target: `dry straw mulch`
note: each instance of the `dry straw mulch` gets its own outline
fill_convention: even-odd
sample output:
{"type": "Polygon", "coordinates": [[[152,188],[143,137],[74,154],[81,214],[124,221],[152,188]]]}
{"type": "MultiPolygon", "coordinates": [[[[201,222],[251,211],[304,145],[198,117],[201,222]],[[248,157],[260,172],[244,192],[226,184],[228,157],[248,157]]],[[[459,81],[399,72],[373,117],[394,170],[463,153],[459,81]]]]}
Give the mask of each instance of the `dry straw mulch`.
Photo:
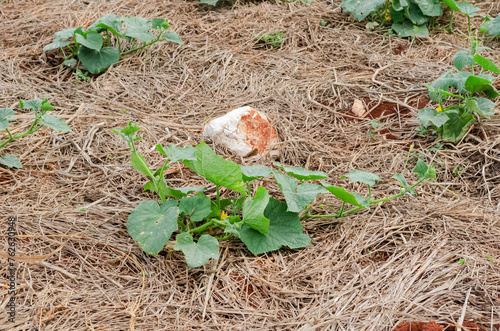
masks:
{"type": "MultiPolygon", "coordinates": [[[[431,81],[450,68],[454,51],[466,46],[464,18],[457,18],[455,35],[438,32],[413,42],[369,31],[340,11],[340,1],[315,1],[311,4],[245,1],[208,8],[191,1],[40,1],[10,0],[0,5],[0,107],[14,106],[18,99],[47,98],[58,107],[57,114],[68,121],[74,133],[58,134],[44,129],[9,146],[5,151],[21,157],[24,167],[19,170],[0,169],[0,217],[5,234],[7,216],[17,216],[18,255],[39,256],[60,250],[40,261],[19,262],[17,269],[17,312],[15,328],[7,322],[6,262],[0,264],[0,330],[125,330],[131,328],[146,330],[390,330],[401,321],[458,321],[467,291],[472,289],[464,317],[489,329],[500,322],[500,263],[491,262],[487,256],[500,261],[500,116],[478,123],[459,147],[447,144],[435,152],[436,139],[416,134],[416,110],[428,101],[423,83],[431,81]],[[140,122],[143,139],[137,146],[152,165],[161,163],[160,155],[151,148],[156,144],[197,144],[206,121],[244,104],[252,106],[268,114],[282,139],[280,162],[328,172],[333,181],[363,193],[363,188],[340,180],[340,176],[355,168],[380,174],[384,180],[374,189],[376,197],[397,193],[398,185],[389,177],[404,170],[409,144],[415,144],[406,175],[418,156],[436,165],[440,186],[427,184],[418,189],[418,196],[401,198],[341,219],[304,220],[304,228],[312,238],[312,246],[299,250],[281,250],[264,256],[253,257],[237,239],[222,244],[221,258],[201,268],[188,270],[181,253],[166,250],[156,257],[146,256],[126,231],[127,214],[142,200],[154,198],[141,190],[146,179],[128,165],[127,147],[110,131],[131,121],[140,122]],[[76,83],[69,70],[62,67],[59,52],[42,53],[43,46],[51,41],[54,31],[87,24],[107,12],[124,16],[167,17],[185,42],[183,47],[163,42],[126,57],[90,83],[76,83]],[[373,112],[392,101],[395,111],[378,114],[385,129],[369,137],[370,119],[356,119],[347,111],[355,98],[363,99],[373,112]],[[258,46],[252,36],[277,30],[286,32],[286,42],[279,50],[258,46]],[[319,26],[324,19],[331,27],[319,26]]],[[[172,186],[199,184],[200,178],[183,167],[168,176],[172,186]]],[[[488,55],[500,63],[499,39],[484,42],[493,49],[488,55]]],[[[479,4],[492,16],[500,11],[497,1],[483,1],[479,4]]],[[[338,207],[338,201],[317,199],[314,212],[324,212],[322,204],[338,207]]],[[[28,112],[12,124],[16,130],[26,129],[28,112]]],[[[266,179],[263,184],[279,197],[275,184],[266,179]]],[[[232,157],[230,153],[215,146],[218,153],[232,157]]],[[[446,26],[447,14],[437,25],[446,26]]],[[[272,166],[271,159],[258,162],[272,166]]]]}

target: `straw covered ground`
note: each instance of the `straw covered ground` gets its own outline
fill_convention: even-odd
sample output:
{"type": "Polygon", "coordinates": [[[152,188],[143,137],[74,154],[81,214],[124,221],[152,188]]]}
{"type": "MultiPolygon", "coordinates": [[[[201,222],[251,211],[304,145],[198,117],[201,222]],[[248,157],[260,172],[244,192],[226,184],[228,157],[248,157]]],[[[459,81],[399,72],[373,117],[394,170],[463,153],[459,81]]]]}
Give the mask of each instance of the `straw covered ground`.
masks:
{"type": "MultiPolygon", "coordinates": [[[[16,327],[7,321],[7,277],[6,248],[2,248],[0,271],[0,330],[304,330],[391,330],[402,321],[458,321],[467,292],[471,291],[464,318],[490,331],[500,324],[500,262],[500,205],[500,115],[476,124],[460,145],[444,144],[441,148],[436,138],[418,135],[416,112],[430,101],[423,83],[430,82],[452,67],[451,61],[456,50],[467,47],[465,18],[456,18],[454,35],[438,31],[414,42],[370,31],[340,10],[340,0],[285,3],[270,1],[245,1],[209,8],[194,1],[11,0],[0,3],[0,107],[14,107],[19,117],[12,125],[16,131],[26,129],[31,115],[16,106],[18,99],[48,98],[74,132],[58,133],[44,129],[11,144],[3,151],[20,157],[23,169],[0,169],[0,210],[2,245],[7,246],[7,217],[17,216],[18,256],[29,256],[17,265],[16,327]],[[154,166],[163,160],[153,147],[158,143],[182,146],[200,143],[203,126],[213,118],[246,104],[267,113],[280,138],[280,163],[329,172],[332,182],[364,194],[364,188],[339,179],[354,168],[377,173],[384,179],[374,189],[375,198],[397,193],[399,186],[389,177],[404,170],[407,178],[418,157],[436,165],[439,185],[420,185],[417,196],[406,196],[340,219],[303,220],[304,229],[313,239],[310,247],[253,257],[236,238],[222,244],[220,260],[189,270],[181,253],[165,250],[155,257],[145,255],[124,226],[130,212],[140,201],[155,197],[141,190],[147,179],[129,166],[128,148],[111,130],[132,121],[141,125],[139,149],[154,166]],[[90,82],[76,82],[70,69],[62,67],[59,51],[41,52],[59,29],[87,25],[108,12],[122,16],[167,17],[186,44],[181,46],[163,41],[129,55],[90,82]],[[253,34],[285,31],[285,44],[279,49],[266,48],[254,41],[253,34]],[[364,100],[372,117],[359,120],[349,111],[354,99],[364,100]],[[379,118],[384,127],[369,135],[371,118],[379,118]],[[404,169],[410,144],[415,146],[404,169]],[[320,26],[323,19],[329,27],[320,26]]],[[[183,167],[167,175],[172,186],[203,184],[198,176],[183,167]]],[[[500,40],[488,39],[483,44],[494,49],[484,53],[500,63],[500,40]]],[[[490,17],[500,12],[497,0],[476,1],[490,17]]],[[[317,198],[312,212],[323,213],[323,205],[339,206],[339,201],[317,198]]],[[[239,163],[254,164],[214,145],[217,152],[239,163]]],[[[277,186],[269,179],[262,182],[279,199],[277,186]]],[[[450,13],[437,21],[438,28],[447,26],[450,13]]],[[[272,167],[272,159],[256,162],[272,167]]],[[[473,19],[476,28],[482,20],[473,19]]]]}

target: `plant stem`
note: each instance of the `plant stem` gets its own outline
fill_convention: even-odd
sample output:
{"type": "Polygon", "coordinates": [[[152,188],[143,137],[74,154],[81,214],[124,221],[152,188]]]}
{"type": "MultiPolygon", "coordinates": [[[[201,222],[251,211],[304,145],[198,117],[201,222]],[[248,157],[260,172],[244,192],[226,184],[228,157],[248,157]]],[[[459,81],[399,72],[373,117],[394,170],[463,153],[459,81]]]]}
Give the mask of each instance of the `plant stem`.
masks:
{"type": "Polygon", "coordinates": [[[345,203],[346,204],[344,200],[341,208],[338,213],[338,217],[342,217],[343,216],[343,212],[345,207],[345,203]]]}
{"type": "Polygon", "coordinates": [[[191,233],[200,233],[204,231],[210,227],[214,224],[215,224],[215,221],[213,219],[200,226],[192,229],[187,232],[191,233]]]}
{"type": "Polygon", "coordinates": [[[125,55],[130,53],[141,49],[153,44],[158,41],[159,41],[158,37],[157,39],[154,39],[154,40],[139,47],[135,48],[132,49],[122,53],[120,53],[120,56],[125,55]]]}
{"type": "Polygon", "coordinates": [[[218,185],[216,185],[216,199],[217,205],[220,211],[220,190],[218,185]]]}
{"type": "Polygon", "coordinates": [[[454,13],[453,8],[451,11],[450,24],[449,29],[451,34],[452,32],[453,34],[453,19],[454,13]]]}

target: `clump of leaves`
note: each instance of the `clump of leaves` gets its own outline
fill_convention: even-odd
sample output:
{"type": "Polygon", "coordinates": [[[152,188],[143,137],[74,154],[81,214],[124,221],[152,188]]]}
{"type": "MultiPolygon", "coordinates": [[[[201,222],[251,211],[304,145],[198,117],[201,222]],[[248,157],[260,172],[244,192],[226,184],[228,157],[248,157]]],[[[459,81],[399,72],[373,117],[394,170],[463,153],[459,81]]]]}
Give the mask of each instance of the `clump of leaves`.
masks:
{"type": "Polygon", "coordinates": [[[98,19],[86,29],[82,27],[65,29],[54,34],[54,41],[43,48],[44,52],[60,48],[64,56],[64,65],[71,67],[82,67],[93,74],[98,74],[113,64],[119,61],[120,56],[127,54],[163,40],[174,42],[182,45],[183,42],[176,32],[168,31],[169,27],[168,19],[156,18],[149,20],[139,17],[122,17],[112,14],[108,14],[98,19]],[[127,48],[122,45],[123,41],[128,41],[130,46],[127,48]]]}
{"type": "Polygon", "coordinates": [[[480,55],[479,52],[489,48],[479,47],[480,42],[471,33],[470,15],[466,13],[468,20],[468,25],[470,44],[470,50],[461,50],[456,53],[453,59],[453,63],[458,72],[454,73],[450,70],[436,80],[431,85],[426,84],[431,100],[440,104],[436,109],[428,108],[421,109],[417,115],[423,127],[432,127],[437,134],[445,141],[457,143],[463,138],[478,117],[490,118],[494,113],[495,104],[492,100],[500,95],[493,84],[497,78],[487,72],[499,74],[500,68],[490,60],[480,55]],[[442,103],[450,97],[451,106],[445,107],[442,103]]]}
{"type": "Polygon", "coordinates": [[[372,21],[367,24],[367,28],[373,29],[377,26],[383,26],[388,24],[392,21],[391,28],[399,38],[421,36],[427,36],[429,33],[429,26],[433,25],[435,17],[442,16],[443,12],[442,3],[446,4],[454,10],[466,12],[472,10],[471,7],[478,8],[466,2],[457,3],[453,0],[365,0],[361,1],[357,0],[344,0],[341,4],[345,11],[352,13],[355,19],[359,21],[365,20],[367,17],[372,21]]]}
{"type": "Polygon", "coordinates": [[[274,32],[270,34],[254,35],[254,37],[257,41],[262,42],[266,45],[271,46],[276,48],[281,46],[283,44],[284,40],[284,33],[279,31],[274,31],[274,32]]]}
{"type": "MultiPolygon", "coordinates": [[[[25,136],[33,133],[45,126],[52,129],[57,132],[70,132],[71,130],[67,124],[61,119],[46,112],[56,109],[52,106],[51,106],[48,100],[34,99],[28,101],[20,100],[19,103],[21,109],[31,109],[34,113],[35,117],[33,122],[29,128],[26,131],[15,134],[11,133],[8,127],[10,123],[16,119],[12,117],[15,113],[12,108],[0,108],[0,130],[5,130],[9,138],[4,141],[0,140],[0,148],[1,148],[14,141],[25,136]]],[[[9,168],[22,168],[22,165],[20,161],[16,156],[9,154],[0,154],[0,164],[9,168]]]]}
{"type": "Polygon", "coordinates": [[[146,253],[156,255],[174,235],[173,248],[183,252],[189,267],[200,267],[212,258],[219,259],[219,241],[235,237],[240,239],[253,254],[260,254],[277,250],[284,246],[294,249],[310,245],[311,241],[308,235],[304,234],[299,213],[305,211],[303,218],[328,217],[341,217],[363,208],[369,209],[371,204],[379,203],[407,194],[415,194],[414,188],[428,178],[435,178],[435,170],[419,160],[414,171],[419,178],[416,184],[410,186],[402,175],[398,174],[393,177],[401,183],[402,187],[399,193],[393,196],[376,200],[371,199],[371,187],[380,179],[377,175],[356,170],[345,176],[354,182],[361,182],[367,184],[369,189],[368,197],[355,193],[349,193],[345,189],[322,182],[318,185],[308,181],[329,178],[326,173],[319,171],[312,171],[296,167],[288,167],[277,164],[277,169],[273,170],[263,166],[241,166],[216,154],[208,145],[202,142],[195,147],[189,146],[182,148],[171,145],[165,148],[159,144],[155,148],[167,158],[159,169],[151,169],[143,155],[138,153],[134,142],[140,139],[135,135],[141,128],[129,122],[127,127],[113,130],[129,145],[132,155],[130,165],[150,178],[143,189],[157,192],[160,201],[142,201],[131,213],[127,222],[128,231],[146,253]],[[215,185],[215,198],[209,198],[207,187],[190,187],[176,188],[169,186],[164,177],[164,171],[176,162],[180,162],[215,185]],[[342,201],[342,207],[334,215],[313,215],[309,213],[309,206],[318,195],[331,193],[342,201]],[[255,187],[253,181],[261,177],[274,177],[285,198],[285,202],[272,198],[266,188],[261,186],[255,187]],[[225,187],[228,196],[222,197],[220,187],[225,187]],[[353,205],[352,209],[345,211],[345,205],[353,205]]]}

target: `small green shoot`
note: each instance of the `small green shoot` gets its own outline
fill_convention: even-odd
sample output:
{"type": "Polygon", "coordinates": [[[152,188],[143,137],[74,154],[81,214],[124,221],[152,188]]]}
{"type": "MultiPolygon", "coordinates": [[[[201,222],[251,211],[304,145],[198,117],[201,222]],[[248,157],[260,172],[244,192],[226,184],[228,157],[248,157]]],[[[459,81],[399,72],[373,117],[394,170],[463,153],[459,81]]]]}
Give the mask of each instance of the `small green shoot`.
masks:
{"type": "Polygon", "coordinates": [[[279,31],[274,31],[273,33],[260,35],[254,35],[253,38],[259,42],[263,42],[265,45],[275,47],[273,48],[277,48],[279,47],[283,44],[284,40],[284,33],[279,31]]]}

